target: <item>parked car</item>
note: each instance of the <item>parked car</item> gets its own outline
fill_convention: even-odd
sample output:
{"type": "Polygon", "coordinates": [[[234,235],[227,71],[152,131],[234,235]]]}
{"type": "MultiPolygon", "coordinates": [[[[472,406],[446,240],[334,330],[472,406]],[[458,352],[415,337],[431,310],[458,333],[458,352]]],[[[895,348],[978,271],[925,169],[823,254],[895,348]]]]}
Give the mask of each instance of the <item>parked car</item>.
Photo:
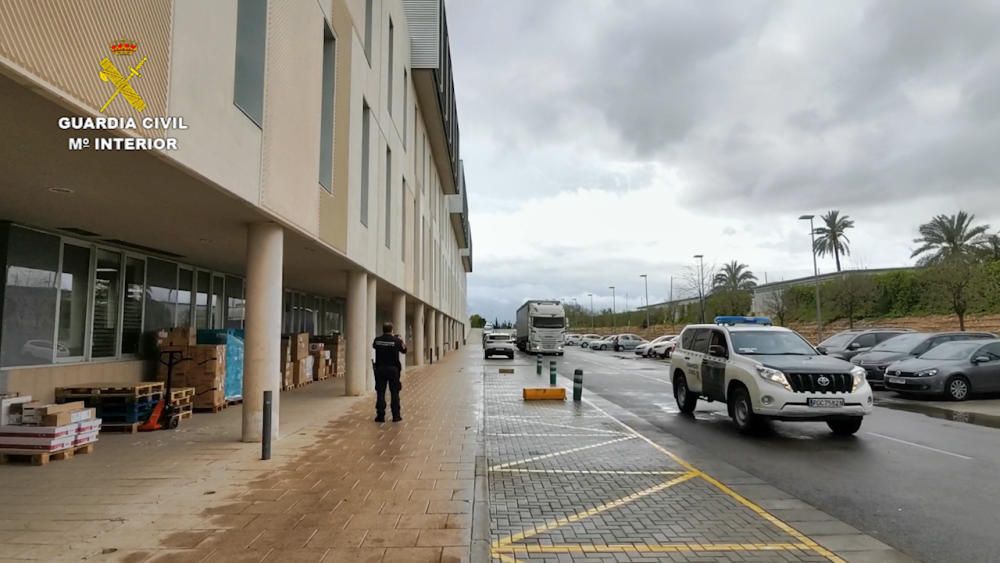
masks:
{"type": "Polygon", "coordinates": [[[652,355],[664,359],[670,358],[677,345],[678,339],[678,335],[670,335],[664,340],[654,345],[651,349],[652,355]]]}
{"type": "Polygon", "coordinates": [[[605,336],[594,334],[584,334],[581,338],[578,345],[582,348],[589,348],[592,343],[602,340],[606,337],[605,336]]]}
{"type": "Polygon", "coordinates": [[[1000,391],[1000,341],[971,340],[945,343],[915,358],[894,362],[886,369],[884,382],[886,389],[908,394],[942,395],[949,400],[964,401],[971,393],[1000,391]]]}
{"type": "Polygon", "coordinates": [[[590,342],[589,346],[591,350],[596,350],[601,351],[613,349],[614,341],[617,337],[617,335],[609,335],[605,336],[598,340],[590,342]]]}
{"type": "Polygon", "coordinates": [[[842,331],[821,342],[817,348],[821,353],[842,359],[849,360],[858,354],[868,352],[875,346],[898,335],[915,332],[910,329],[872,328],[868,329],[857,329],[842,331]]]}
{"type": "Polygon", "coordinates": [[[622,334],[615,336],[610,347],[615,351],[620,352],[633,349],[638,346],[646,342],[646,340],[635,334],[622,334]]]}
{"type": "Polygon", "coordinates": [[[649,358],[654,356],[653,347],[657,344],[673,338],[673,335],[663,335],[645,343],[639,345],[634,348],[634,354],[649,358]]]}
{"type": "Polygon", "coordinates": [[[834,434],[849,435],[858,431],[865,416],[873,410],[872,390],[866,381],[864,370],[846,361],[822,355],[800,335],[790,329],[749,323],[727,325],[689,325],[682,333],[678,347],[671,360],[671,375],[674,394],[679,410],[684,413],[693,413],[700,398],[727,404],[729,414],[741,433],[751,433],[769,420],[824,421],[834,434]]]}
{"type": "MultiPolygon", "coordinates": [[[[53,357],[53,342],[49,340],[39,339],[26,341],[22,348],[22,355],[47,361],[51,361],[53,357]]],[[[70,353],[68,347],[63,344],[59,343],[55,345],[55,358],[69,357],[70,353]]]]}
{"type": "Polygon", "coordinates": [[[569,346],[578,345],[583,337],[578,334],[574,334],[570,333],[564,335],[564,345],[569,346]]]}
{"type": "Polygon", "coordinates": [[[923,333],[914,332],[896,336],[872,348],[869,352],[858,354],[851,359],[852,363],[865,369],[867,373],[867,378],[870,383],[877,385],[882,385],[887,367],[894,362],[919,356],[938,346],[949,342],[975,340],[994,339],[996,335],[984,332],[957,332],[923,333]]]}
{"type": "Polygon", "coordinates": [[[488,359],[494,355],[504,355],[513,361],[515,354],[515,340],[512,334],[501,332],[492,332],[487,337],[484,347],[484,359],[488,359]]]}

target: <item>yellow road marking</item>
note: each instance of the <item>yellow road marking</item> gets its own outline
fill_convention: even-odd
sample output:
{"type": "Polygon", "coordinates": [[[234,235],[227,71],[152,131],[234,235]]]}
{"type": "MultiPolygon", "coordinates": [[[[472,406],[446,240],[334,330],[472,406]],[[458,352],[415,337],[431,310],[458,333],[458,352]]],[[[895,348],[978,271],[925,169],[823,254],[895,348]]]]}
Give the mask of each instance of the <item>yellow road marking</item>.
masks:
{"type": "Polygon", "coordinates": [[[661,446],[640,433],[627,424],[616,418],[588,400],[584,399],[586,403],[609,418],[613,420],[632,434],[666,455],[680,465],[688,469],[699,477],[708,482],[733,499],[797,540],[799,542],[808,546],[812,551],[837,563],[844,563],[844,560],[768,512],[764,509],[731,489],[727,486],[661,446]]]}
{"type": "Polygon", "coordinates": [[[559,456],[613,444],[628,440],[634,439],[636,436],[626,436],[620,438],[586,446],[566,450],[525,459],[493,466],[489,468],[492,471],[504,468],[559,456]]]}
{"type": "Polygon", "coordinates": [[[604,503],[594,508],[565,517],[558,518],[545,523],[530,530],[526,530],[513,535],[508,538],[493,542],[494,549],[511,545],[515,542],[541,534],[554,529],[568,525],[606,511],[622,506],[628,503],[663,490],[691,479],[698,475],[694,472],[688,472],[676,478],[610,502],[604,503]]]}
{"type": "Polygon", "coordinates": [[[501,553],[493,552],[491,555],[498,558],[505,563],[522,563],[518,559],[501,553]]]}
{"type": "Polygon", "coordinates": [[[498,472],[521,473],[549,473],[572,474],[596,474],[619,475],[677,475],[686,473],[687,472],[666,470],[660,471],[639,471],[617,470],[571,470],[549,469],[534,469],[512,468],[496,468],[489,471],[498,472]]]}
{"type": "Polygon", "coordinates": [[[802,543],[774,543],[770,544],[756,543],[747,544],[743,543],[705,544],[699,543],[653,544],[621,544],[599,545],[578,544],[564,545],[535,545],[525,544],[494,547],[492,551],[497,555],[504,553],[620,553],[626,552],[641,553],[700,552],[764,551],[811,551],[811,547],[802,543]]]}

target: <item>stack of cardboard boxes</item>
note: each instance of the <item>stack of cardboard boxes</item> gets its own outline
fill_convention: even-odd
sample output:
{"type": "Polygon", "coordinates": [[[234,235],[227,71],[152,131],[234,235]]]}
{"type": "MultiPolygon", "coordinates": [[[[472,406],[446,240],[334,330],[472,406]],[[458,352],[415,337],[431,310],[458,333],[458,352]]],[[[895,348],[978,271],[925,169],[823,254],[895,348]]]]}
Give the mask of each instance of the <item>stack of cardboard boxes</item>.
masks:
{"type": "Polygon", "coordinates": [[[95,416],[95,409],[86,407],[82,401],[60,404],[44,404],[32,401],[31,396],[0,397],[0,457],[57,453],[92,444],[97,441],[102,421],[95,416]]]}
{"type": "Polygon", "coordinates": [[[171,383],[172,388],[189,387],[195,388],[193,403],[194,409],[216,411],[225,407],[226,345],[196,345],[196,332],[189,328],[175,328],[164,332],[160,341],[160,360],[158,368],[158,380],[167,381],[168,370],[172,370],[171,383]]]}
{"type": "MultiPolygon", "coordinates": [[[[310,338],[311,353],[318,356],[320,349],[322,352],[322,368],[325,368],[325,376],[321,377],[317,375],[317,379],[323,379],[327,377],[336,377],[343,376],[345,372],[345,340],[343,336],[339,334],[332,335],[315,335],[310,338]]],[[[316,373],[320,373],[318,365],[316,373]]]]}

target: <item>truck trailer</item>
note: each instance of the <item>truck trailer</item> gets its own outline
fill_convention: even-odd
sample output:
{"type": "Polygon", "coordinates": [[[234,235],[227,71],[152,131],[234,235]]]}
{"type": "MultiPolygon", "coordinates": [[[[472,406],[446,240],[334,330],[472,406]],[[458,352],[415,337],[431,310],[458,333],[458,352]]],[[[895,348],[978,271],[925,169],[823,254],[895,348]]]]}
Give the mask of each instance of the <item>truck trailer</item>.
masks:
{"type": "Polygon", "coordinates": [[[518,349],[524,352],[532,354],[550,354],[563,355],[564,337],[566,324],[565,311],[561,303],[557,300],[529,300],[518,309],[516,315],[516,341],[518,349]]]}

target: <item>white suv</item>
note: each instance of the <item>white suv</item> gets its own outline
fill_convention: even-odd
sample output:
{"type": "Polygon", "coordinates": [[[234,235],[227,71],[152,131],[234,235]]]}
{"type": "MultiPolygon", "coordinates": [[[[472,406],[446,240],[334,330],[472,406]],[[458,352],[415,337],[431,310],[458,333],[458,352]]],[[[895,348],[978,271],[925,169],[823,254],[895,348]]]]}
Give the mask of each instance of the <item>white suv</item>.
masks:
{"type": "Polygon", "coordinates": [[[863,369],[842,360],[822,355],[799,334],[789,329],[770,326],[766,319],[752,317],[738,318],[714,325],[690,325],[683,330],[670,360],[674,393],[679,409],[685,413],[693,412],[699,398],[726,403],[731,417],[741,432],[746,433],[756,430],[767,420],[825,421],[835,434],[850,435],[859,431],[864,415],[871,414],[874,400],[863,369]]]}

